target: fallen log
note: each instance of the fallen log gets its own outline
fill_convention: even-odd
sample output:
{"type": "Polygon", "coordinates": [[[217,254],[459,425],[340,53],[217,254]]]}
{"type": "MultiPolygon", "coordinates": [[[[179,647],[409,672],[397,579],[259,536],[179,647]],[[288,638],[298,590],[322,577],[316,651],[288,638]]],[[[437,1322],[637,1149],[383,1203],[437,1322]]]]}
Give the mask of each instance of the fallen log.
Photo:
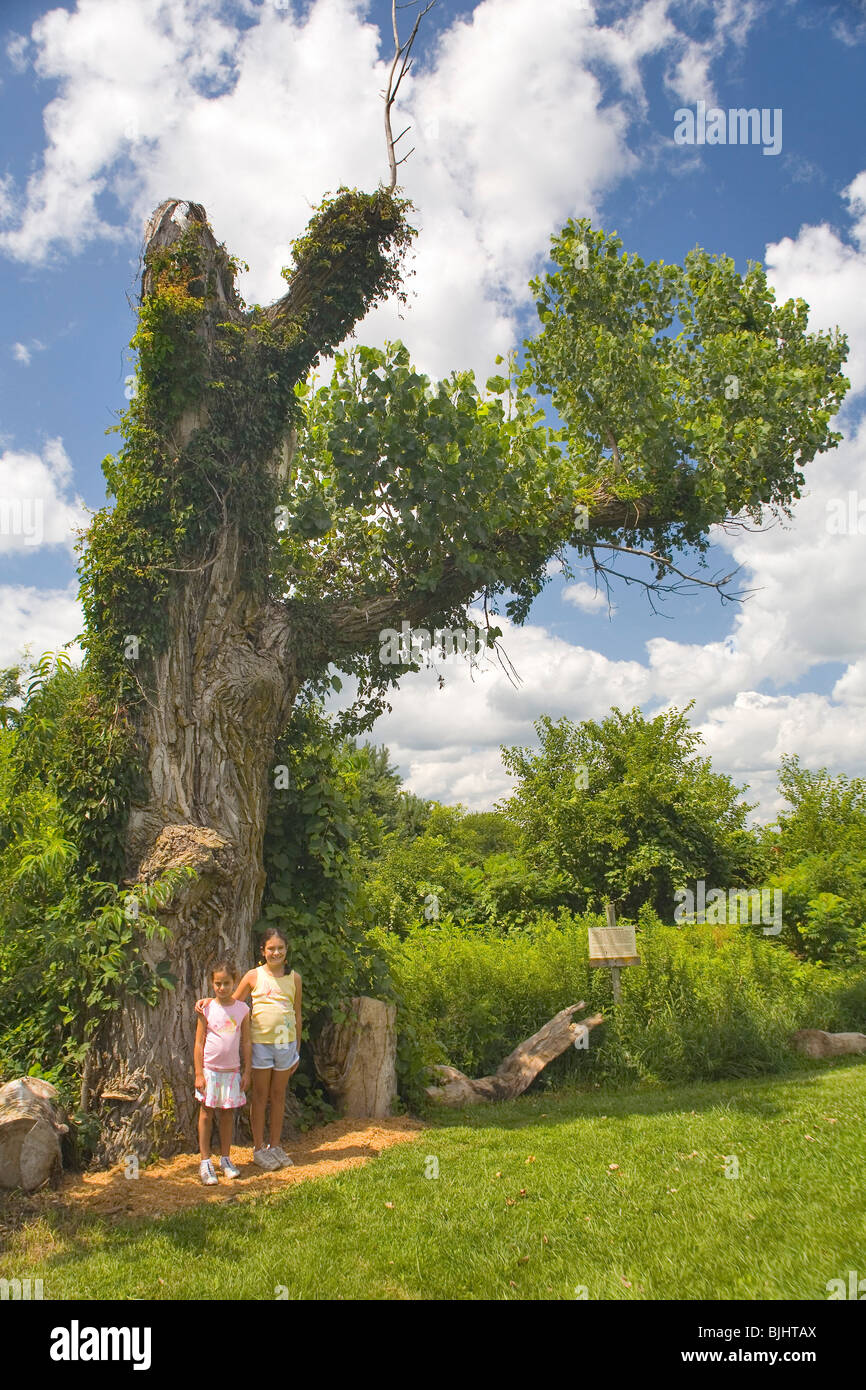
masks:
{"type": "Polygon", "coordinates": [[[482,1102],[512,1099],[524,1091],[546,1065],[575,1042],[581,1030],[593,1028],[603,1021],[603,1015],[597,1014],[579,1022],[573,1021],[572,1014],[586,1006],[581,1002],[562,1010],[536,1033],[523,1042],[508,1055],[493,1074],[476,1080],[470,1079],[453,1067],[440,1065],[431,1068],[440,1080],[425,1089],[427,1096],[438,1104],[455,1107],[482,1102]]]}
{"type": "Polygon", "coordinates": [[[0,1187],[33,1191],[61,1171],[60,1137],[68,1132],[68,1125],[62,1121],[55,1103],[58,1093],[54,1087],[40,1078],[27,1076],[10,1082],[0,1089],[0,1187]]]}
{"type": "Polygon", "coordinates": [[[382,1117],[391,1115],[391,1104],[397,1092],[396,1063],[396,1007],[368,997],[354,997],[348,1001],[346,1021],[342,1024],[326,1023],[312,1042],[313,1057],[317,1073],[333,1097],[339,1115],[347,1117],[382,1117]]]}
{"type": "Polygon", "coordinates": [[[832,1033],[815,1029],[804,1029],[792,1034],[789,1041],[794,1049],[812,1058],[826,1058],[831,1056],[866,1053],[866,1034],[858,1033],[832,1033]]]}

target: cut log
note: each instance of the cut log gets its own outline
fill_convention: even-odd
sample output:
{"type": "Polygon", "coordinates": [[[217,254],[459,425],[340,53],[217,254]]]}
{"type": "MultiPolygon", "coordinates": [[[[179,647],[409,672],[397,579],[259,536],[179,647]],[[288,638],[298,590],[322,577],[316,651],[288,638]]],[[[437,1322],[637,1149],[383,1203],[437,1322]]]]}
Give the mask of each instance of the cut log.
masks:
{"type": "Polygon", "coordinates": [[[346,1117],[382,1117],[390,1115],[392,1102],[396,1095],[396,1007],[368,997],[353,997],[348,1003],[348,1018],[344,1024],[326,1023],[311,1044],[317,1073],[332,1095],[339,1114],[346,1117]]]}
{"type": "Polygon", "coordinates": [[[439,1104],[454,1107],[483,1102],[513,1099],[524,1091],[547,1064],[574,1043],[581,1029],[591,1029],[603,1021],[603,1015],[597,1014],[578,1023],[573,1021],[572,1014],[586,1006],[581,1002],[562,1010],[537,1032],[518,1046],[500,1065],[494,1074],[473,1081],[453,1067],[441,1065],[432,1068],[439,1079],[436,1084],[426,1088],[427,1097],[439,1104]]]}
{"type": "Polygon", "coordinates": [[[24,1077],[8,1083],[0,1089],[0,1187],[33,1191],[61,1171],[60,1137],[68,1132],[68,1125],[62,1121],[56,1103],[57,1091],[51,1084],[35,1077],[24,1077]]]}
{"type": "Polygon", "coordinates": [[[840,1055],[866,1053],[866,1034],[858,1033],[831,1033],[815,1029],[805,1029],[794,1033],[789,1040],[794,1049],[812,1058],[824,1058],[840,1055]]]}

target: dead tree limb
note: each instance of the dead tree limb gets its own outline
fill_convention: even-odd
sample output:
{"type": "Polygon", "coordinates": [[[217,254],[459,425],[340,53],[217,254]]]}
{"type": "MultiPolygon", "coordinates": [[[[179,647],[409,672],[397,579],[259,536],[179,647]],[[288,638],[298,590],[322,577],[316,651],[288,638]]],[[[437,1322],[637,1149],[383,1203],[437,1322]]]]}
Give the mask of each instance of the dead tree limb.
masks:
{"type": "Polygon", "coordinates": [[[436,1103],[454,1107],[483,1102],[513,1099],[524,1091],[547,1064],[573,1045],[581,1029],[592,1029],[604,1020],[600,1013],[579,1022],[573,1022],[572,1015],[586,1006],[583,1001],[562,1010],[532,1036],[524,1041],[507,1056],[493,1075],[473,1080],[453,1067],[441,1065],[431,1068],[440,1079],[438,1083],[426,1088],[426,1095],[436,1103]]]}
{"type": "Polygon", "coordinates": [[[413,151],[414,147],[397,161],[395,152],[396,145],[411,127],[407,126],[396,138],[392,135],[391,110],[403,78],[412,66],[410,54],[421,21],[436,1],[430,0],[417,15],[409,38],[404,43],[400,42],[397,20],[397,8],[411,8],[414,0],[408,5],[399,5],[396,0],[392,0],[392,22],[395,50],[384,95],[385,106],[384,115],[387,148],[390,172],[389,191],[394,192],[397,184],[397,166],[406,160],[413,151]]]}
{"type": "Polygon", "coordinates": [[[834,1033],[813,1029],[804,1029],[792,1034],[789,1040],[791,1045],[795,1050],[813,1058],[823,1058],[840,1055],[866,1053],[866,1035],[859,1033],[834,1033]]]}

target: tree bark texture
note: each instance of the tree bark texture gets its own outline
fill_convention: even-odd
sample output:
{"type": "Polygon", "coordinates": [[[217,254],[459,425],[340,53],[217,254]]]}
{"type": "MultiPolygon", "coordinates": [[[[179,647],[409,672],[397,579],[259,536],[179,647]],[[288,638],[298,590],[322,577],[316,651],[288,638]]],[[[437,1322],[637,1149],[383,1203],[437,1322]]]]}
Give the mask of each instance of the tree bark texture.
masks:
{"type": "Polygon", "coordinates": [[[431,1100],[444,1106],[455,1107],[483,1102],[509,1100],[521,1094],[549,1062],[573,1045],[581,1029],[591,1029],[603,1021],[603,1015],[597,1014],[578,1023],[573,1022],[573,1014],[586,1006],[582,1001],[561,1011],[537,1032],[523,1042],[506,1057],[493,1075],[473,1080],[453,1067],[441,1065],[432,1068],[439,1079],[438,1083],[426,1088],[426,1093],[431,1100]]]}
{"type": "Polygon", "coordinates": [[[211,992],[206,971],[219,955],[228,954],[242,971],[250,966],[251,930],[258,916],[264,884],[262,849],[274,745],[287,721],[296,689],[285,619],[278,613],[263,612],[237,587],[237,534],[229,523],[216,542],[217,560],[190,578],[171,600],[170,627],[178,636],[155,661],[156,699],[147,705],[141,732],[148,751],[149,799],[131,810],[127,834],[127,876],[131,882],[149,882],[170,867],[189,865],[198,870],[198,878],[161,917],[171,928],[171,939],[151,942],[144,953],[151,967],[166,959],[177,983],[152,1009],[140,1001],[126,1001],[95,1059],[106,1131],[101,1156],[108,1161],[136,1151],[143,1158],[155,1145],[166,1155],[193,1141],[195,1112],[192,1065],[196,999],[211,992]]]}

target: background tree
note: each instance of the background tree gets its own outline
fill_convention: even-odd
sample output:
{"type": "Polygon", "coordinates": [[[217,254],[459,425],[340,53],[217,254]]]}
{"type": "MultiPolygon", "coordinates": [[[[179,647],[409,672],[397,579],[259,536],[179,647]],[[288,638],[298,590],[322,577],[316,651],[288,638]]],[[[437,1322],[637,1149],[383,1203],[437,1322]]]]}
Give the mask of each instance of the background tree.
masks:
{"type": "Polygon", "coordinates": [[[398,830],[384,837],[381,854],[367,864],[361,878],[358,908],[369,925],[385,928],[400,935],[456,925],[471,931],[480,928],[502,933],[525,924],[545,910],[569,902],[568,883],[559,874],[539,873],[521,849],[519,828],[500,813],[466,813],[463,808],[432,803],[424,830],[413,839],[406,839],[398,830]]]}
{"type": "Polygon", "coordinates": [[[808,960],[845,964],[861,963],[866,950],[866,780],[832,775],[824,768],[814,772],[802,767],[797,756],[789,756],[782,760],[778,787],[791,808],[779,813],[778,826],[771,829],[767,837],[776,858],[783,903],[783,940],[808,960]]]}
{"type": "Polygon", "coordinates": [[[366,743],[359,746],[355,739],[345,739],[340,757],[343,772],[352,788],[353,806],[351,817],[353,850],[361,862],[370,860],[380,855],[385,836],[396,834],[403,840],[410,840],[420,833],[429,819],[431,803],[404,790],[399,770],[391,763],[390,753],[386,746],[366,743]]]}
{"type": "Polygon", "coordinates": [[[702,737],[688,725],[687,712],[673,709],[648,721],[636,707],[628,713],[615,709],[601,722],[585,721],[576,726],[564,717],[555,723],[546,715],[536,723],[541,751],[518,748],[503,750],[503,761],[518,783],[502,810],[520,827],[527,857],[540,868],[559,871],[569,884],[578,908],[599,909],[609,900],[633,920],[643,904],[649,904],[663,920],[672,920],[675,888],[703,878],[709,886],[745,886],[761,882],[766,865],[758,840],[744,827],[749,806],[729,777],[712,772],[709,759],[695,754],[702,737]]]}

